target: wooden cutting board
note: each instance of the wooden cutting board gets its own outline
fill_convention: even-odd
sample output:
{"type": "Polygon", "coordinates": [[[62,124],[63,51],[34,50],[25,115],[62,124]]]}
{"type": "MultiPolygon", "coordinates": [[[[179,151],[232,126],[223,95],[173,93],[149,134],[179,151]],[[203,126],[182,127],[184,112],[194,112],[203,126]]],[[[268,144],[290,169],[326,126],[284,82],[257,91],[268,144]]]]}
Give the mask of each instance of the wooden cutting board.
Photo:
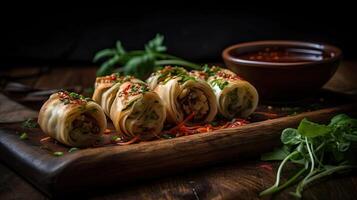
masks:
{"type": "Polygon", "coordinates": [[[68,148],[59,144],[50,144],[50,151],[43,147],[43,143],[39,141],[45,136],[40,129],[25,129],[18,123],[6,125],[0,128],[0,158],[20,174],[50,196],[75,192],[86,189],[124,184],[143,179],[159,177],[215,163],[259,154],[270,150],[280,144],[280,132],[287,127],[296,127],[304,117],[317,122],[326,122],[333,116],[339,113],[357,114],[357,104],[353,104],[335,106],[290,116],[281,117],[253,123],[239,127],[211,132],[169,139],[158,140],[123,146],[110,146],[82,149],[69,153],[68,148]],[[19,135],[25,130],[29,137],[27,140],[20,140],[19,135]],[[61,151],[66,153],[60,157],[53,156],[52,151],[61,151]]]}

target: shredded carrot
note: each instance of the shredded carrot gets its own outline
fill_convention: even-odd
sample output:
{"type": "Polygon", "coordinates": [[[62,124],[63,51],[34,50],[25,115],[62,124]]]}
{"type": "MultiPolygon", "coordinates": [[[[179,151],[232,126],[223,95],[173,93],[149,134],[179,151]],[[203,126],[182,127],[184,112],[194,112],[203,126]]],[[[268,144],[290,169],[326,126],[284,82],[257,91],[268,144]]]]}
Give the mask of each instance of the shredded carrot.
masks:
{"type": "Polygon", "coordinates": [[[40,141],[40,142],[44,142],[52,138],[50,137],[45,137],[44,139],[43,137],[40,141]]]}
{"type": "Polygon", "coordinates": [[[109,134],[113,131],[111,130],[106,128],[104,131],[104,134],[109,134]]]}
{"type": "Polygon", "coordinates": [[[129,145],[134,143],[140,141],[140,137],[138,136],[136,136],[127,142],[119,142],[115,144],[122,145],[129,145]]]}
{"type": "Polygon", "coordinates": [[[174,133],[175,130],[176,132],[176,130],[181,128],[183,126],[190,120],[194,117],[195,113],[196,112],[192,112],[189,116],[185,117],[187,118],[185,119],[176,126],[169,130],[168,132],[170,133],[174,133]]]}

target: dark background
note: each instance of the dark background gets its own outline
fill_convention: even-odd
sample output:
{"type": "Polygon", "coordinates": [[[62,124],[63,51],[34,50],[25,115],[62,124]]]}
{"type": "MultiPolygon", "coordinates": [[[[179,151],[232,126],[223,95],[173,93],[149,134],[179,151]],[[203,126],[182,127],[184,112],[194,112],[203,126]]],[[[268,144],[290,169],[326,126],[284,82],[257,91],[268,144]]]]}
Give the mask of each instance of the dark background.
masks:
{"type": "Polygon", "coordinates": [[[184,4],[177,5],[174,1],[167,1],[165,6],[146,6],[137,1],[132,5],[118,5],[86,8],[80,7],[74,8],[69,5],[60,7],[43,8],[39,7],[33,8],[11,9],[1,13],[0,53],[1,57],[0,62],[2,67],[14,66],[12,64],[51,63],[67,63],[90,64],[95,51],[105,48],[112,47],[119,38],[127,49],[141,49],[146,41],[154,37],[157,32],[165,35],[165,42],[170,53],[197,62],[221,62],[221,51],[226,47],[232,44],[249,41],[273,39],[286,39],[324,42],[339,46],[343,50],[345,59],[357,59],[356,47],[357,43],[355,26],[357,26],[354,6],[335,2],[331,3],[327,2],[314,5],[309,2],[296,3],[291,1],[286,1],[276,5],[267,4],[243,5],[211,4],[207,6],[184,4]]]}

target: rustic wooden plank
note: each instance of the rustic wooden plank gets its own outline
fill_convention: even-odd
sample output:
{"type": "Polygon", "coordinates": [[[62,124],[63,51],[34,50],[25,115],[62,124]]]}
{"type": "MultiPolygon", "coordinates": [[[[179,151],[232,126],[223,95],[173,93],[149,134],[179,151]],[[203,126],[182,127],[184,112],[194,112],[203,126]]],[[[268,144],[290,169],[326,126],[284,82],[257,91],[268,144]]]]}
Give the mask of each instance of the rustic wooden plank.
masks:
{"type": "Polygon", "coordinates": [[[238,160],[241,156],[256,155],[271,149],[278,144],[281,130],[287,127],[295,127],[305,117],[315,121],[328,121],[334,114],[342,112],[357,114],[357,104],[303,113],[298,115],[259,122],[232,129],[226,129],[206,134],[200,134],[176,138],[168,140],[162,140],[147,142],[125,146],[114,146],[84,149],[61,157],[55,157],[40,148],[31,141],[23,141],[18,139],[18,135],[13,133],[21,127],[9,129],[0,128],[0,157],[12,167],[50,195],[77,192],[84,189],[102,187],[117,184],[126,184],[138,180],[159,177],[224,161],[234,159],[238,160]]]}

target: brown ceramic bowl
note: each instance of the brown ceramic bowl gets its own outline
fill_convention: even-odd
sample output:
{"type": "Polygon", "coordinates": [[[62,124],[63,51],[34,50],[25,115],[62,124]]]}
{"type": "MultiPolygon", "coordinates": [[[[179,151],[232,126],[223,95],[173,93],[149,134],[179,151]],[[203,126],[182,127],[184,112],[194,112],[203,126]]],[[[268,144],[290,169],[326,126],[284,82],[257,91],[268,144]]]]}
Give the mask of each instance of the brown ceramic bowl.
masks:
{"type": "Polygon", "coordinates": [[[332,76],[335,72],[340,62],[342,54],[340,49],[330,45],[315,43],[295,41],[258,41],[256,42],[251,42],[234,45],[227,48],[223,51],[222,56],[227,67],[239,75],[246,80],[252,83],[257,89],[260,96],[263,100],[279,100],[299,98],[309,95],[319,90],[332,76]],[[259,59],[258,55],[263,55],[259,59]]]}

